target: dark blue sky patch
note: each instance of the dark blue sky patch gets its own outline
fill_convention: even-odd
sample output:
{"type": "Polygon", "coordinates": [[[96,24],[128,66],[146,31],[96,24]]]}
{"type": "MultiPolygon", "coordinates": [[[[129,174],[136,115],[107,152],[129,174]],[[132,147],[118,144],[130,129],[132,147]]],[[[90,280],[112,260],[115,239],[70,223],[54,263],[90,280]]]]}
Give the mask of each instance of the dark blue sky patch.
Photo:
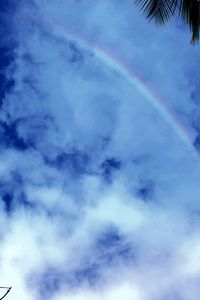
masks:
{"type": "Polygon", "coordinates": [[[24,181],[20,174],[16,171],[12,171],[14,172],[11,172],[10,177],[6,179],[7,180],[3,179],[0,181],[0,201],[2,201],[4,210],[7,215],[7,216],[11,216],[15,211],[19,209],[35,211],[39,207],[36,207],[34,203],[29,202],[25,194],[24,189],[24,181]]]}
{"type": "Polygon", "coordinates": [[[43,39],[51,43],[51,47],[55,47],[56,50],[59,51],[61,56],[64,57],[64,60],[73,67],[75,67],[75,69],[79,69],[82,65],[84,61],[85,57],[85,53],[89,52],[83,48],[85,47],[80,47],[80,45],[74,40],[66,37],[64,39],[53,33],[50,29],[49,24],[44,22],[40,22],[40,27],[38,27],[39,23],[37,22],[36,26],[37,26],[43,39]]]}
{"type": "Polygon", "coordinates": [[[172,287],[171,290],[165,293],[165,295],[164,295],[160,298],[157,300],[183,300],[183,299],[179,294],[178,292],[174,291],[174,290],[172,287]]]}
{"type": "Polygon", "coordinates": [[[1,47],[6,45],[11,45],[11,44],[13,41],[13,37],[12,18],[17,6],[17,1],[11,0],[1,0],[0,5],[0,35],[1,47]]]}
{"type": "Polygon", "coordinates": [[[28,285],[37,290],[39,298],[44,299],[51,299],[51,297],[55,296],[59,289],[64,286],[69,289],[75,289],[84,285],[94,286],[96,284],[98,276],[96,272],[95,266],[91,266],[84,267],[80,269],[69,272],[59,271],[58,269],[51,267],[46,269],[44,272],[32,274],[28,277],[28,285]]]}
{"type": "Polygon", "coordinates": [[[33,117],[31,116],[22,118],[17,121],[15,127],[16,132],[18,135],[18,140],[19,138],[21,142],[23,142],[26,147],[31,147],[40,151],[40,145],[48,145],[48,133],[52,128],[52,123],[49,117],[44,115],[39,115],[33,117]]]}
{"type": "Polygon", "coordinates": [[[189,210],[188,208],[187,214],[188,220],[189,225],[190,223],[191,228],[195,228],[200,227],[200,209],[195,209],[189,210]]]}
{"type": "Polygon", "coordinates": [[[24,208],[22,209],[27,210],[34,210],[34,206],[29,202],[28,201],[23,191],[22,191],[17,194],[14,195],[12,192],[4,194],[2,198],[3,204],[4,202],[4,207],[5,211],[8,216],[12,215],[12,213],[18,209],[24,208]]]}
{"type": "Polygon", "coordinates": [[[0,37],[0,42],[2,45],[0,48],[0,103],[1,105],[4,97],[5,99],[5,95],[11,91],[15,84],[15,82],[13,78],[11,76],[10,72],[7,72],[7,70],[10,64],[14,61],[15,57],[14,52],[15,46],[9,42],[3,41],[2,41],[0,37]],[[5,45],[7,44],[9,44],[9,45],[5,45]]]}
{"type": "Polygon", "coordinates": [[[104,177],[108,179],[110,179],[114,172],[117,170],[121,169],[122,164],[120,160],[112,157],[111,158],[107,158],[101,165],[102,172],[104,177]]]}
{"type": "Polygon", "coordinates": [[[57,292],[64,286],[70,290],[78,288],[84,285],[88,286],[93,287],[99,282],[99,278],[98,269],[95,265],[90,264],[90,265],[83,267],[78,270],[76,270],[69,272],[60,271],[55,268],[47,268],[44,272],[32,274],[28,277],[28,285],[37,290],[39,298],[43,299],[50,298],[56,295],[57,292]]]}
{"type": "Polygon", "coordinates": [[[3,145],[7,147],[8,148],[14,148],[20,150],[24,150],[28,149],[31,145],[25,143],[23,139],[18,136],[17,129],[18,123],[17,121],[9,124],[0,121],[0,135],[1,145],[3,145]]]}
{"type": "Polygon", "coordinates": [[[27,89],[28,88],[30,89],[36,94],[33,94],[32,98],[36,97],[36,99],[40,98],[42,103],[43,102],[45,97],[45,95],[42,91],[40,87],[39,77],[38,74],[40,69],[44,67],[41,62],[37,61],[38,60],[29,53],[26,53],[21,56],[23,63],[24,67],[27,71],[23,78],[23,83],[27,89]]]}
{"type": "Polygon", "coordinates": [[[133,263],[135,259],[135,250],[126,240],[124,236],[120,234],[117,228],[110,226],[112,227],[109,227],[99,235],[96,241],[96,248],[95,252],[96,254],[97,260],[100,266],[102,265],[107,266],[110,264],[115,264],[119,261],[128,262],[133,263]]]}
{"type": "Polygon", "coordinates": [[[33,56],[29,53],[26,53],[22,55],[22,58],[26,65],[27,64],[28,64],[30,68],[30,66],[35,66],[37,64],[33,56]]]}
{"type": "Polygon", "coordinates": [[[73,175],[80,175],[86,173],[87,173],[89,165],[90,165],[90,158],[87,154],[75,149],[74,149],[69,152],[64,152],[57,155],[56,159],[53,160],[47,159],[47,163],[54,166],[59,169],[63,170],[67,170],[73,175]]]}
{"type": "Polygon", "coordinates": [[[103,248],[109,248],[118,243],[121,241],[122,237],[119,233],[119,232],[116,227],[111,226],[106,230],[98,237],[96,245],[98,246],[96,247],[100,249],[103,248]]]}
{"type": "Polygon", "coordinates": [[[28,285],[36,290],[38,294],[38,298],[41,299],[51,299],[58,291],[63,284],[64,282],[64,278],[62,273],[52,268],[50,268],[45,271],[39,274],[35,273],[30,275],[27,280],[28,285]]]}
{"type": "Polygon", "coordinates": [[[7,67],[12,62],[14,58],[14,54],[12,50],[12,49],[9,48],[11,47],[4,45],[6,46],[0,46],[0,69],[2,72],[2,69],[7,67]]]}
{"type": "Polygon", "coordinates": [[[14,189],[12,182],[11,182],[7,179],[1,178],[0,181],[0,200],[2,205],[3,203],[3,208],[6,214],[9,215],[11,214],[13,205],[13,187],[14,189]]]}
{"type": "Polygon", "coordinates": [[[34,212],[38,212],[36,211],[40,208],[34,203],[29,202],[23,190],[17,195],[17,200],[18,206],[19,208],[23,208],[24,210],[28,210],[34,212]]]}
{"type": "Polygon", "coordinates": [[[83,52],[81,50],[77,45],[75,42],[71,41],[69,41],[69,47],[71,51],[70,52],[69,62],[74,64],[75,63],[79,63],[79,64],[83,62],[84,58],[83,52]]]}
{"type": "Polygon", "coordinates": [[[1,0],[1,6],[0,15],[12,13],[14,12],[17,6],[17,2],[16,4],[17,1],[13,0],[1,0]]]}
{"type": "Polygon", "coordinates": [[[68,279],[67,277],[68,285],[72,288],[76,288],[78,285],[78,287],[84,284],[85,286],[85,284],[91,287],[93,287],[98,284],[101,277],[100,274],[98,265],[94,263],[90,264],[89,264],[83,267],[78,270],[75,270],[75,271],[68,274],[68,279]]]}
{"type": "Polygon", "coordinates": [[[198,134],[193,144],[197,151],[200,153],[200,134],[198,134]]]}
{"type": "Polygon", "coordinates": [[[41,98],[41,93],[38,88],[37,85],[37,81],[30,77],[30,76],[28,77],[29,76],[23,78],[23,84],[28,87],[28,88],[32,90],[32,92],[36,94],[38,98],[41,98]]]}
{"type": "Polygon", "coordinates": [[[1,0],[0,5],[0,104],[2,104],[2,101],[6,94],[6,93],[10,92],[11,88],[13,88],[14,84],[14,80],[11,75],[11,73],[7,70],[10,65],[12,64],[15,59],[15,50],[17,45],[16,40],[13,33],[12,22],[12,16],[16,8],[16,1],[6,0],[1,0]]]}
{"type": "MultiPolygon", "coordinates": [[[[0,74],[0,105],[2,104],[3,100],[4,97],[5,99],[6,94],[9,93],[14,86],[15,82],[14,83],[14,79],[8,79],[5,74],[0,74]]],[[[1,56],[1,52],[0,54],[1,56]]]]}
{"type": "Polygon", "coordinates": [[[137,166],[142,164],[146,164],[151,158],[148,154],[143,154],[139,155],[135,157],[134,157],[132,161],[134,165],[138,165],[137,166]]]}
{"type": "Polygon", "coordinates": [[[4,208],[8,216],[9,215],[10,215],[12,211],[13,196],[12,193],[7,193],[2,196],[2,200],[4,204],[4,208]]]}
{"type": "Polygon", "coordinates": [[[145,180],[147,181],[142,181],[136,191],[137,196],[142,200],[146,202],[151,201],[153,199],[155,190],[155,186],[154,182],[150,180],[145,180]]]}

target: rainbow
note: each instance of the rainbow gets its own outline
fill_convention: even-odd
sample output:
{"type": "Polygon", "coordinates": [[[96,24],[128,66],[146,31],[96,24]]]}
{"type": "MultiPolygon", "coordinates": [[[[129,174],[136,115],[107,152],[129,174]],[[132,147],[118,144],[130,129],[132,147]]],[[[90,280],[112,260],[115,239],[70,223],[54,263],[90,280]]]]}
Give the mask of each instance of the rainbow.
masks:
{"type": "Polygon", "coordinates": [[[92,44],[84,38],[84,39],[62,25],[59,25],[49,20],[43,20],[42,23],[45,27],[47,26],[53,31],[50,31],[60,37],[76,43],[80,47],[86,50],[91,52],[96,58],[100,60],[104,63],[110,68],[117,72],[120,75],[143,95],[152,105],[164,118],[170,125],[186,146],[192,156],[200,162],[200,154],[193,144],[193,139],[187,128],[183,126],[182,122],[178,118],[171,108],[167,104],[167,103],[160,98],[142,79],[127,66],[117,58],[104,49],[103,49],[97,45],[92,44]]]}

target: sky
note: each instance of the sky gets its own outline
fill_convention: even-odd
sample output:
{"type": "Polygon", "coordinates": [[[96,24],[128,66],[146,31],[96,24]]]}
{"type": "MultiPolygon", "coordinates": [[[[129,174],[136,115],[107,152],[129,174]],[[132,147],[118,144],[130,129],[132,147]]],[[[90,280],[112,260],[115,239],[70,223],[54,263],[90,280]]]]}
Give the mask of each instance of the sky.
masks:
{"type": "MultiPolygon", "coordinates": [[[[35,300],[45,299],[56,300],[175,300],[198,300],[200,292],[200,141],[200,96],[198,67],[200,63],[199,46],[190,45],[190,33],[185,25],[175,19],[166,27],[157,26],[152,22],[147,22],[135,6],[132,0],[20,0],[1,0],[0,17],[0,154],[0,286],[13,286],[6,299],[35,300]]],[[[6,291],[1,289],[0,297],[6,291]]]]}

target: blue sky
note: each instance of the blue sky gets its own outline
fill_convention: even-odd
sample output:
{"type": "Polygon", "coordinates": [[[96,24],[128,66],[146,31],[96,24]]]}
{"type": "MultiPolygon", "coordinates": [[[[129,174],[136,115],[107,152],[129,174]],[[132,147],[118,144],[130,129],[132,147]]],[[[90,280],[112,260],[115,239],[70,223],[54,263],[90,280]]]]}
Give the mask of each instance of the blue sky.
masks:
{"type": "Polygon", "coordinates": [[[200,189],[200,127],[199,76],[197,70],[200,62],[199,46],[193,47],[190,43],[190,34],[183,24],[173,21],[168,27],[159,27],[145,21],[131,1],[107,0],[28,0],[24,1],[2,0],[0,16],[1,23],[0,36],[1,43],[0,132],[1,137],[0,150],[0,240],[1,285],[12,285],[14,289],[8,294],[7,299],[36,300],[42,299],[63,300],[166,300],[199,300],[200,256],[200,189]],[[133,85],[122,72],[98,56],[95,49],[108,54],[117,62],[125,66],[143,82],[144,91],[153,90],[154,104],[137,87],[137,81],[133,85]],[[160,112],[158,98],[163,102],[163,107],[170,107],[171,116],[160,112]]]}

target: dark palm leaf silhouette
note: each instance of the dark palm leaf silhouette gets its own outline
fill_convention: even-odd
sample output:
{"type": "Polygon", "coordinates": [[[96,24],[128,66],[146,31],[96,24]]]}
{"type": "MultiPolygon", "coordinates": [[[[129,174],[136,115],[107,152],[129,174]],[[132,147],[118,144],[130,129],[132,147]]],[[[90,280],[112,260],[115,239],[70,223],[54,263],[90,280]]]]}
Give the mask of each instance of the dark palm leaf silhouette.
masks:
{"type": "Polygon", "coordinates": [[[147,19],[154,19],[157,23],[162,24],[166,23],[175,15],[179,16],[185,23],[189,25],[192,33],[192,38],[190,42],[195,43],[199,41],[200,16],[200,0],[135,0],[136,4],[145,14],[147,19]]]}
{"type": "Polygon", "coordinates": [[[0,298],[0,300],[3,300],[10,291],[12,287],[0,287],[0,289],[6,289],[7,290],[5,294],[0,298]]]}

